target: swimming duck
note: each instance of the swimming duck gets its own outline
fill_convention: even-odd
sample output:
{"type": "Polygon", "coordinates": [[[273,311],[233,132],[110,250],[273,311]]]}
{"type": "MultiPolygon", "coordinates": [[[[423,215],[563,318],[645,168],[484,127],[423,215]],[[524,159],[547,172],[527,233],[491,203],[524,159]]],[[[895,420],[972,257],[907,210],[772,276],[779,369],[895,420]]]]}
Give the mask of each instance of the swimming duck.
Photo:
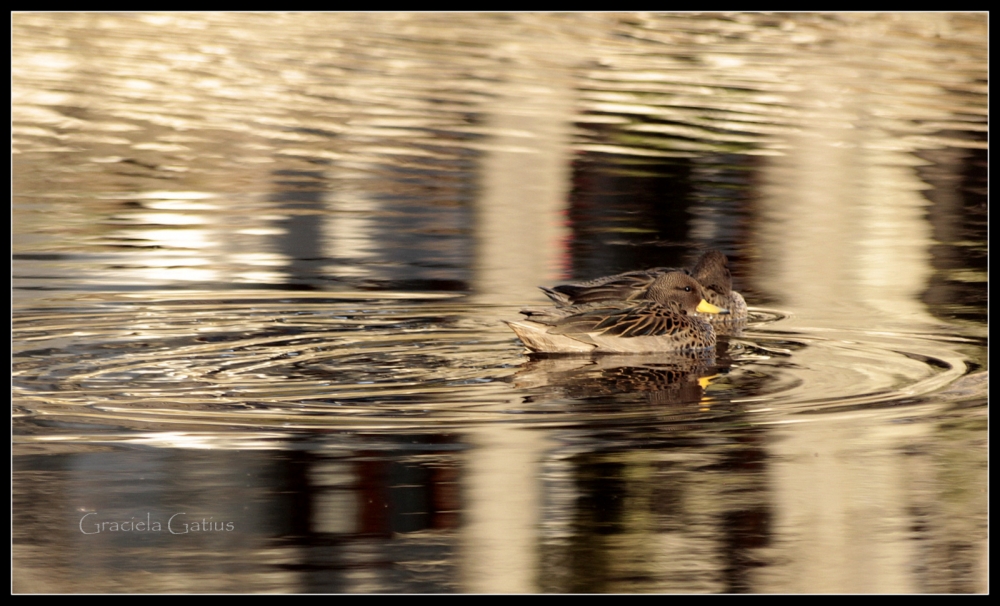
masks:
{"type": "Polygon", "coordinates": [[[727,257],[719,250],[709,250],[703,254],[692,270],[660,267],[601,277],[586,281],[560,285],[552,288],[540,287],[547,296],[559,306],[568,306],[594,302],[619,300],[630,301],[649,298],[647,294],[651,286],[659,276],[673,272],[684,272],[695,278],[705,288],[705,300],[715,306],[729,310],[729,315],[721,315],[701,313],[700,316],[714,324],[724,323],[731,324],[746,321],[748,314],[748,308],[742,295],[732,290],[732,278],[727,257]]]}
{"type": "Polygon", "coordinates": [[[715,331],[710,324],[694,313],[729,314],[727,310],[707,302],[704,288],[692,277],[683,272],[675,271],[655,276],[640,296],[635,296],[630,300],[602,300],[559,307],[523,310],[528,320],[506,322],[531,351],[551,353],[597,352],[620,353],[649,353],[710,348],[716,344],[715,331]]]}

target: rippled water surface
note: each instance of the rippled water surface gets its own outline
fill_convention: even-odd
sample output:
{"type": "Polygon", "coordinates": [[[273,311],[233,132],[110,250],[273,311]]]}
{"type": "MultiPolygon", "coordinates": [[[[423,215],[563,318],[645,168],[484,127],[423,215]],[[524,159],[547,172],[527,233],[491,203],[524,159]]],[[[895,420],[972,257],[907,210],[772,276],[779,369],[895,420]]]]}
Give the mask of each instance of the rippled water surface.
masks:
{"type": "Polygon", "coordinates": [[[20,13],[12,16],[13,211],[13,591],[18,592],[356,592],[966,593],[987,591],[987,53],[986,14],[124,14],[20,13]],[[537,286],[654,266],[687,266],[710,247],[724,251],[752,313],[747,327],[700,355],[529,356],[505,324],[524,306],[547,304],[537,286]]]}

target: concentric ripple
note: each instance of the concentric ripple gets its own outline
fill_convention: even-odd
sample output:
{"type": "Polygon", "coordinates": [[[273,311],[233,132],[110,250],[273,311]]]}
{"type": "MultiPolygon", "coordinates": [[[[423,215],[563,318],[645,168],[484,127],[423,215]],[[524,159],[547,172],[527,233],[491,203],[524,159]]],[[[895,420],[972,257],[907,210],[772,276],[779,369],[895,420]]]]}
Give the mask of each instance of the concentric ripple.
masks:
{"type": "Polygon", "coordinates": [[[963,352],[986,344],[970,337],[781,328],[787,313],[756,309],[746,334],[722,341],[715,355],[528,358],[500,320],[516,313],[512,308],[475,306],[438,296],[372,294],[235,296],[221,300],[194,293],[182,297],[110,296],[26,310],[15,315],[13,381],[16,432],[22,439],[100,433],[115,429],[196,431],[337,428],[347,429],[461,425],[503,422],[572,424],[605,420],[673,422],[728,414],[810,412],[862,406],[896,405],[938,392],[977,368],[963,352]]]}

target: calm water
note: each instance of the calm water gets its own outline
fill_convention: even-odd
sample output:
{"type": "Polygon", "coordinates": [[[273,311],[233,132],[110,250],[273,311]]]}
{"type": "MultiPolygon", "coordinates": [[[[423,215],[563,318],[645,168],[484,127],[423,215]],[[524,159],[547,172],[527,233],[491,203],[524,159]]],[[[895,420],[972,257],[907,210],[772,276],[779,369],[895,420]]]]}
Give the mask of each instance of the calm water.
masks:
{"type": "Polygon", "coordinates": [[[18,592],[366,592],[959,593],[988,591],[987,15],[983,14],[42,14],[12,15],[13,215],[13,591],[18,592]],[[704,356],[529,357],[502,321],[546,300],[536,286],[645,267],[690,265],[708,247],[725,251],[752,312],[749,326],[704,356]]]}

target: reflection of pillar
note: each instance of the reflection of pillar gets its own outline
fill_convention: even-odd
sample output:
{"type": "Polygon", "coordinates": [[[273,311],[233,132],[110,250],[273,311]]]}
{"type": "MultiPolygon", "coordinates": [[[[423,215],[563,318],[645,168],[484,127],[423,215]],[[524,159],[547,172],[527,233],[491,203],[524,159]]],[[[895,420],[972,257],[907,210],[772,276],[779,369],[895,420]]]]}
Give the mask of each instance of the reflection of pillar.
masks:
{"type": "MultiPolygon", "coordinates": [[[[506,91],[506,97],[491,104],[484,123],[489,138],[481,166],[482,192],[477,201],[473,290],[477,302],[508,302],[541,297],[536,287],[557,278],[564,263],[567,229],[564,225],[570,174],[570,128],[574,103],[572,82],[566,72],[537,64],[536,57],[576,57],[571,48],[555,52],[528,46],[516,49],[509,65],[522,67],[507,74],[509,80],[494,90],[506,91]]],[[[473,435],[463,483],[462,592],[537,592],[540,499],[540,463],[543,441],[541,432],[515,429],[496,423],[473,435]]]]}
{"type": "MultiPolygon", "coordinates": [[[[830,323],[864,328],[867,319],[884,328],[886,318],[912,322],[934,321],[920,300],[932,272],[930,264],[931,228],[926,218],[929,202],[922,193],[928,186],[920,180],[916,166],[922,163],[895,130],[897,120],[909,119],[912,109],[904,103],[915,93],[908,75],[920,72],[920,65],[894,66],[891,53],[880,44],[885,26],[880,16],[874,16],[854,30],[855,39],[843,41],[839,47],[802,60],[789,74],[790,83],[802,92],[788,101],[794,107],[804,108],[797,131],[783,146],[789,153],[771,159],[762,172],[761,211],[757,234],[758,286],[800,317],[807,317],[810,323],[830,323]],[[869,82],[869,87],[852,86],[857,81],[869,82]],[[864,92],[869,88],[878,92],[877,96],[864,92]]],[[[930,85],[918,91],[926,101],[920,104],[922,120],[950,120],[949,103],[934,104],[930,100],[936,95],[947,96],[948,92],[930,85]]],[[[912,15],[913,27],[939,22],[937,15],[912,15]]],[[[938,61],[928,52],[926,61],[938,61]]]]}
{"type": "Polygon", "coordinates": [[[462,570],[461,591],[468,593],[529,593],[538,591],[538,580],[540,537],[539,526],[542,509],[540,463],[547,446],[543,432],[495,424],[483,431],[469,435],[468,442],[472,445],[463,474],[463,496],[462,553],[460,559],[462,570]]]}
{"type": "Polygon", "coordinates": [[[378,221],[375,217],[383,210],[379,202],[362,191],[330,192],[326,200],[331,216],[324,220],[323,247],[322,255],[329,259],[336,259],[336,265],[331,269],[339,278],[372,278],[372,266],[379,261],[380,248],[378,244],[378,221]]]}
{"type": "Polygon", "coordinates": [[[525,78],[509,82],[502,87],[510,96],[491,105],[495,112],[486,116],[486,129],[491,136],[482,163],[482,193],[477,202],[475,275],[473,287],[479,301],[508,301],[538,297],[537,286],[558,277],[564,261],[567,232],[564,215],[569,191],[570,167],[570,130],[573,107],[573,92],[570,80],[562,74],[539,69],[538,73],[526,72],[525,78]]]}
{"type": "MultiPolygon", "coordinates": [[[[894,116],[886,114],[914,91],[893,86],[909,78],[875,69],[860,74],[858,66],[892,65],[890,59],[880,62],[878,43],[861,38],[801,62],[802,68],[789,72],[790,84],[803,92],[788,102],[794,107],[809,109],[784,147],[788,154],[770,159],[762,172],[759,224],[755,231],[758,266],[751,272],[757,287],[798,318],[793,322],[812,327],[841,328],[850,336],[857,330],[886,330],[901,322],[910,328],[935,321],[921,301],[932,271],[930,264],[931,233],[923,184],[913,167],[919,162],[892,131],[894,116]],[[877,80],[878,100],[866,98],[863,88],[850,85],[860,79],[877,80]]],[[[784,563],[764,571],[755,591],[830,592],[913,592],[913,544],[910,523],[907,461],[902,449],[922,437],[931,428],[887,425],[865,416],[829,414],[822,423],[795,423],[776,431],[769,474],[773,482],[776,560],[784,563]]],[[[821,348],[807,348],[796,352],[796,363],[805,368],[832,368],[821,348]]],[[[925,119],[946,119],[947,109],[937,113],[929,99],[937,90],[923,89],[925,119]]],[[[862,361],[849,371],[865,373],[862,361]]],[[[919,73],[917,64],[906,67],[919,73]]]]}
{"type": "Polygon", "coordinates": [[[838,118],[813,116],[803,135],[790,144],[796,153],[775,160],[765,169],[757,247],[760,265],[755,273],[759,289],[777,298],[782,306],[813,323],[827,321],[842,326],[846,317],[860,321],[876,312],[908,321],[932,321],[920,299],[930,277],[930,228],[925,218],[927,200],[919,193],[923,187],[914,171],[906,166],[906,156],[890,150],[890,134],[871,128],[852,133],[850,142],[845,130],[834,131],[821,125],[838,118]]]}
{"type": "Polygon", "coordinates": [[[773,537],[776,564],[755,573],[754,592],[827,593],[910,593],[922,591],[914,584],[913,563],[919,561],[911,508],[919,491],[912,486],[913,478],[925,475],[916,466],[907,449],[926,440],[924,427],[879,422],[877,415],[854,415],[833,417],[826,415],[822,422],[785,425],[774,429],[771,450],[773,463],[769,468],[774,506],[773,537]]]}

